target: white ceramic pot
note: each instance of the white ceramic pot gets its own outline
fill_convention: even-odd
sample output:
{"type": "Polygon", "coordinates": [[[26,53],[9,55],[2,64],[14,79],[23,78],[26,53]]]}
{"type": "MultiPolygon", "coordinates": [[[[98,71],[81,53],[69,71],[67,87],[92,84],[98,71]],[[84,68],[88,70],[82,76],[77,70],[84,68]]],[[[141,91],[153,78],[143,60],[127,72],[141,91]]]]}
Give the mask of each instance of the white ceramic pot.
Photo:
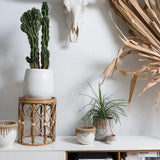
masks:
{"type": "Polygon", "coordinates": [[[12,146],[16,139],[17,134],[17,130],[18,126],[17,122],[13,121],[0,121],[0,147],[2,148],[6,148],[7,146],[7,148],[12,146]]]}
{"type": "Polygon", "coordinates": [[[48,99],[53,97],[54,95],[54,81],[53,74],[52,70],[48,69],[26,69],[23,85],[23,89],[24,97],[28,98],[43,99],[48,99]]]}
{"type": "Polygon", "coordinates": [[[88,145],[93,143],[95,139],[95,136],[96,128],[92,126],[78,126],[80,127],[76,127],[76,134],[78,142],[82,144],[88,145]]]}

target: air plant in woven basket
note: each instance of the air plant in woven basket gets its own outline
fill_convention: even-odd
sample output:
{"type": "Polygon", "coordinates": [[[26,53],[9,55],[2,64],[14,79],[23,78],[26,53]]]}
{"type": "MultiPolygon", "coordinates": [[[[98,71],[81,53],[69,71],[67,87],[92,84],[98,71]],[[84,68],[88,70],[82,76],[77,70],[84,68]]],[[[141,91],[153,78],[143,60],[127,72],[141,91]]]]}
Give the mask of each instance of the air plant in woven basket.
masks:
{"type": "Polygon", "coordinates": [[[89,85],[89,86],[91,89],[94,96],[86,95],[84,95],[90,98],[90,100],[89,104],[85,105],[80,111],[81,111],[87,107],[89,107],[89,109],[86,114],[82,117],[82,120],[91,124],[92,123],[94,118],[99,119],[113,119],[115,123],[120,122],[120,117],[121,115],[126,116],[126,115],[123,108],[121,108],[126,106],[126,104],[127,104],[125,100],[119,99],[112,99],[111,96],[107,96],[107,94],[103,94],[101,89],[101,85],[99,83],[98,86],[98,95],[96,92],[90,84],[89,85]]]}
{"type": "MultiPolygon", "coordinates": [[[[160,0],[143,0],[144,5],[140,4],[140,0],[109,0],[110,5],[117,16],[121,18],[121,19],[127,26],[129,30],[130,35],[126,36],[122,33],[118,27],[117,27],[123,36],[120,37],[124,44],[120,49],[116,58],[109,65],[104,72],[105,76],[104,80],[108,77],[112,70],[116,70],[116,72],[125,76],[131,75],[130,91],[129,96],[129,103],[131,102],[132,96],[136,83],[137,78],[140,77],[144,78],[150,82],[146,85],[140,95],[150,88],[156,85],[160,82],[160,0]],[[142,62],[141,67],[136,70],[132,72],[127,72],[118,68],[117,65],[123,58],[130,55],[139,55],[139,61],[142,62]]],[[[157,97],[156,108],[160,99],[160,91],[157,97]]]]}
{"type": "Polygon", "coordinates": [[[96,92],[92,87],[89,83],[89,85],[93,93],[93,96],[87,95],[86,96],[90,98],[90,100],[89,104],[85,105],[80,111],[81,111],[86,108],[88,110],[82,118],[82,121],[86,123],[87,124],[91,125],[93,124],[96,128],[96,139],[99,140],[105,140],[108,133],[109,128],[110,129],[113,135],[115,135],[114,134],[111,128],[113,127],[111,126],[114,120],[115,123],[120,122],[121,115],[122,116],[126,116],[125,112],[123,107],[126,107],[127,105],[126,101],[121,99],[112,99],[111,96],[107,96],[107,95],[102,93],[101,86],[102,85],[98,84],[98,95],[96,92]]]}

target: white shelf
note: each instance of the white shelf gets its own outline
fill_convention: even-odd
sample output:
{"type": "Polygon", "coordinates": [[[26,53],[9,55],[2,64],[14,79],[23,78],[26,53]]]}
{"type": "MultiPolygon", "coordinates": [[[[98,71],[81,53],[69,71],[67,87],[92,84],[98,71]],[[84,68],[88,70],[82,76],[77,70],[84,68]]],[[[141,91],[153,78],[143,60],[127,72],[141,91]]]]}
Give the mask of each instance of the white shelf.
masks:
{"type": "Polygon", "coordinates": [[[76,137],[72,137],[71,136],[67,137],[57,137],[55,142],[53,144],[44,146],[26,146],[15,143],[12,148],[0,149],[0,152],[22,152],[27,151],[31,152],[38,151],[42,152],[51,151],[131,151],[140,150],[144,151],[160,150],[160,138],[156,137],[138,136],[118,136],[116,137],[116,141],[109,145],[104,142],[95,141],[92,145],[82,145],[77,142],[76,137]]]}

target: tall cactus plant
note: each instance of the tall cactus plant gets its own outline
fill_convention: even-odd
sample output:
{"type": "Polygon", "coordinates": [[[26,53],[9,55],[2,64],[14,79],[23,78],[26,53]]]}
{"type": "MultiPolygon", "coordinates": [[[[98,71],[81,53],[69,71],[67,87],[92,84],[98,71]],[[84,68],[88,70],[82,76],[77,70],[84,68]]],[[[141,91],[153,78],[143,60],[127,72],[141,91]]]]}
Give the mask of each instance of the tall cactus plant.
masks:
{"type": "Polygon", "coordinates": [[[30,57],[26,57],[26,61],[29,63],[31,68],[38,68],[40,67],[39,62],[39,49],[38,45],[39,41],[39,36],[38,38],[40,28],[41,26],[41,14],[39,10],[34,8],[31,10],[29,10],[22,15],[21,20],[22,24],[21,25],[21,30],[27,34],[30,45],[31,50],[30,55],[30,57]]]}
{"type": "Polygon", "coordinates": [[[42,64],[41,68],[47,69],[49,66],[49,58],[50,54],[48,48],[47,50],[48,46],[48,42],[50,37],[49,36],[49,20],[48,13],[49,9],[47,3],[45,2],[43,2],[42,9],[41,8],[42,16],[41,24],[42,26],[42,30],[41,45],[41,66],[42,64]]]}
{"type": "Polygon", "coordinates": [[[31,68],[37,68],[48,69],[49,65],[49,52],[48,48],[49,36],[49,19],[48,14],[49,10],[47,2],[43,2],[42,8],[41,11],[35,8],[32,8],[32,9],[25,12],[23,14],[21,18],[21,30],[27,34],[31,50],[30,55],[30,57],[26,56],[26,61],[29,63],[31,68]],[[40,57],[39,46],[39,32],[42,25],[41,48],[41,63],[40,65],[39,55],[40,57]]]}

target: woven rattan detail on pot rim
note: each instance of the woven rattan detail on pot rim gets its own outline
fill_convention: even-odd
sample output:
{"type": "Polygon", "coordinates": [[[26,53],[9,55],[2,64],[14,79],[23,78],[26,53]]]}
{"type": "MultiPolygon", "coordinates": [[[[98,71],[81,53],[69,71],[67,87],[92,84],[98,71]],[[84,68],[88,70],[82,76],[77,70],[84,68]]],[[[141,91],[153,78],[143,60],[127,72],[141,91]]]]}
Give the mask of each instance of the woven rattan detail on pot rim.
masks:
{"type": "Polygon", "coordinates": [[[113,119],[111,118],[109,119],[105,118],[107,119],[102,119],[94,118],[94,124],[96,127],[97,128],[101,129],[105,129],[109,127],[110,128],[111,127],[111,123],[113,119]]]}
{"type": "Polygon", "coordinates": [[[76,132],[85,133],[89,133],[97,131],[95,130],[97,129],[93,126],[79,126],[77,127],[76,128],[76,132]]]}

